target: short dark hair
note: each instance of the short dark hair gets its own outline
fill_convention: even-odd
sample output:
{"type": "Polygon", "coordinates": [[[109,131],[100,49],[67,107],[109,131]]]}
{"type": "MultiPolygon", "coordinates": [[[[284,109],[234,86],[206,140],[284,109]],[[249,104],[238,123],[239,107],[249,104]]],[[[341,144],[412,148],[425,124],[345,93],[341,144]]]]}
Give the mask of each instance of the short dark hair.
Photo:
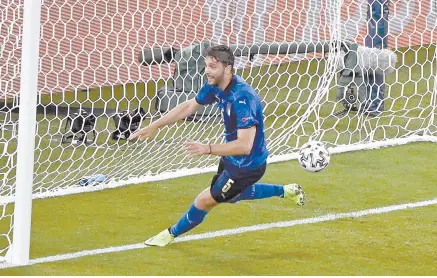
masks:
{"type": "Polygon", "coordinates": [[[229,47],[225,45],[215,45],[217,46],[212,46],[206,49],[205,53],[205,57],[211,57],[220,62],[226,66],[231,66],[233,69],[234,65],[234,57],[233,53],[229,47]]]}

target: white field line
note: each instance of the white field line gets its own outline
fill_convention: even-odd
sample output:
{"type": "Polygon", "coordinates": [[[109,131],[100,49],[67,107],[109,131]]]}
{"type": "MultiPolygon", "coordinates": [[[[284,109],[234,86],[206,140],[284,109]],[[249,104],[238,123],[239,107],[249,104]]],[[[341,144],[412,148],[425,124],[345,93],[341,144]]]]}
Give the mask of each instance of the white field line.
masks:
{"type": "MultiPolygon", "coordinates": [[[[275,228],[290,227],[297,225],[310,224],[330,221],[347,218],[356,218],[364,216],[385,213],[412,208],[424,207],[437,204],[437,198],[430,200],[413,203],[409,203],[376,208],[372,209],[342,213],[338,213],[328,214],[320,216],[302,219],[263,224],[222,230],[217,231],[179,237],[174,242],[182,242],[212,238],[238,234],[275,228]]],[[[82,257],[108,253],[118,252],[137,249],[149,248],[142,243],[112,247],[100,249],[82,251],[34,259],[30,260],[30,265],[74,259],[82,257]]],[[[15,267],[14,265],[3,263],[5,264],[0,264],[0,269],[15,267]]]]}

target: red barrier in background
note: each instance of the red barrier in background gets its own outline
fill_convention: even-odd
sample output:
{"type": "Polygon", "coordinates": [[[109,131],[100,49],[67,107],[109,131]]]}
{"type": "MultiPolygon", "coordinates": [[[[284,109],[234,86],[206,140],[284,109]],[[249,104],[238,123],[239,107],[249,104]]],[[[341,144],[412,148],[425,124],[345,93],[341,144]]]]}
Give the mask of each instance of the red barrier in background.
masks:
{"type": "MultiPolygon", "coordinates": [[[[142,47],[148,47],[172,45],[178,49],[204,40],[225,43],[248,43],[263,41],[289,41],[329,39],[329,28],[326,23],[327,11],[321,0],[293,1],[295,5],[290,1],[278,0],[198,0],[179,0],[176,7],[173,0],[161,1],[129,1],[101,0],[89,1],[43,0],[41,23],[40,63],[39,90],[43,93],[52,93],[119,84],[147,81],[151,79],[166,78],[172,75],[173,65],[147,67],[138,65],[137,56],[142,47]]],[[[437,7],[431,7],[431,0],[420,1],[392,1],[390,15],[390,48],[396,48],[431,43],[436,41],[437,29],[437,7]]],[[[19,85],[23,6],[22,0],[9,0],[6,4],[0,3],[1,16],[0,31],[1,36],[0,83],[0,96],[9,97],[19,93],[19,85]]],[[[341,11],[342,27],[342,36],[363,45],[366,32],[366,12],[367,8],[365,0],[344,0],[341,11]]],[[[267,63],[272,61],[266,58],[267,63]]]]}

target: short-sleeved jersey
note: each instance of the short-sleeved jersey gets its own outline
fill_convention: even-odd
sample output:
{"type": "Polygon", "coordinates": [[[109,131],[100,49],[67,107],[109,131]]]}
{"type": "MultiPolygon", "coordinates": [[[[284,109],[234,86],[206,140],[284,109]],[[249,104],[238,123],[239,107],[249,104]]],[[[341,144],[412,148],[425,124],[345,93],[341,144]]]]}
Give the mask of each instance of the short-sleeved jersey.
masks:
{"type": "Polygon", "coordinates": [[[263,115],[261,101],[258,95],[254,89],[238,75],[233,75],[232,81],[224,91],[217,86],[211,86],[206,83],[199,91],[196,97],[196,101],[200,104],[205,105],[212,104],[217,101],[223,117],[225,128],[224,135],[227,143],[237,139],[237,129],[246,129],[256,125],[256,133],[252,149],[249,155],[229,156],[224,157],[225,165],[234,166],[241,170],[248,169],[254,169],[264,164],[269,154],[266,145],[264,129],[263,115]]]}

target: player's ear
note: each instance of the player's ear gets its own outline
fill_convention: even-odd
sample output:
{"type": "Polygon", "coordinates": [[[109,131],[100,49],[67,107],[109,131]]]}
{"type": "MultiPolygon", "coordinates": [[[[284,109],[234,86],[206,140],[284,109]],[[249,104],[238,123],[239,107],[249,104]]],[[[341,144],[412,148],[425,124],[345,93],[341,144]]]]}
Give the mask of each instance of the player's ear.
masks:
{"type": "Polygon", "coordinates": [[[233,72],[233,67],[231,65],[227,65],[225,68],[225,72],[228,74],[232,74],[233,72]]]}

